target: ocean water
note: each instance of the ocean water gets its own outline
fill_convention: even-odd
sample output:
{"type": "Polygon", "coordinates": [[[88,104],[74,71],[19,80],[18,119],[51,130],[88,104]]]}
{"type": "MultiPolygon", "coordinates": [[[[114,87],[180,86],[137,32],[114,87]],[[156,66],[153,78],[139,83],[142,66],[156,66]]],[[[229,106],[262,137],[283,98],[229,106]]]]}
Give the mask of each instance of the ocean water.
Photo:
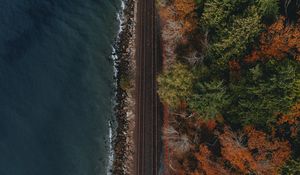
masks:
{"type": "Polygon", "coordinates": [[[0,175],[103,175],[107,174],[109,151],[109,121],[113,119],[114,73],[113,62],[111,56],[112,50],[111,46],[118,31],[117,13],[120,9],[121,4],[120,0],[0,0],[0,7],[0,139],[0,175]]]}

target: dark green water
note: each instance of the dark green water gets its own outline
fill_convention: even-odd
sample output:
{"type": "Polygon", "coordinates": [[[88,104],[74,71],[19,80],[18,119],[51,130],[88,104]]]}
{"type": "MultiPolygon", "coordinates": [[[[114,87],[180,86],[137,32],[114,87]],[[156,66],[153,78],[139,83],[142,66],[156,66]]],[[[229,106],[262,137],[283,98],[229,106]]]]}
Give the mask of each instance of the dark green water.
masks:
{"type": "Polygon", "coordinates": [[[118,26],[116,15],[120,8],[120,0],[1,0],[0,5],[0,132],[0,175],[106,175],[109,154],[108,145],[109,120],[113,119],[113,98],[114,94],[113,65],[111,54],[112,50],[111,46],[117,34],[118,26]]]}

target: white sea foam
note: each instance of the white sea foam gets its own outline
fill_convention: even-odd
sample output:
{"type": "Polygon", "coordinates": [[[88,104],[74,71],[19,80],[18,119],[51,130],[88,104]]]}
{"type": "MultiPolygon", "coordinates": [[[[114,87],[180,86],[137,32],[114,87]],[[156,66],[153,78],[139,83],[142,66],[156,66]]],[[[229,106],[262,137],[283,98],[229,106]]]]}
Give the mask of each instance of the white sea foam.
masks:
{"type": "MultiPolygon", "coordinates": [[[[123,12],[125,8],[125,2],[122,0],[121,3],[121,8],[120,10],[116,15],[117,20],[119,23],[117,38],[116,37],[115,43],[119,43],[118,42],[120,38],[120,34],[123,30],[124,20],[124,12],[123,12]]],[[[118,71],[116,67],[117,65],[116,60],[118,59],[118,55],[116,53],[116,49],[114,45],[112,47],[112,56],[111,56],[113,60],[114,68],[114,75],[115,79],[117,77],[117,73],[118,71]]],[[[116,81],[115,84],[116,86],[116,81]]]]}
{"type": "MultiPolygon", "coordinates": [[[[108,137],[109,141],[109,154],[107,171],[107,175],[112,175],[112,171],[114,159],[113,140],[114,132],[113,127],[111,121],[109,121],[109,133],[108,137]]],[[[119,12],[116,15],[117,20],[119,23],[117,38],[116,37],[115,44],[117,44],[118,43],[120,38],[120,33],[123,31],[122,27],[124,23],[124,16],[125,2],[122,0],[121,3],[121,8],[119,12]]],[[[112,48],[112,53],[111,57],[113,61],[114,73],[115,80],[116,79],[117,77],[117,72],[118,74],[117,66],[117,62],[118,56],[116,52],[116,45],[113,45],[112,48]]],[[[116,105],[116,98],[117,92],[115,91],[113,102],[114,106],[116,105]]],[[[117,82],[115,81],[114,84],[115,89],[117,86],[117,82]]]]}
{"type": "Polygon", "coordinates": [[[109,122],[109,151],[108,166],[107,175],[111,175],[112,174],[111,170],[113,165],[114,156],[113,145],[112,146],[113,142],[113,132],[111,122],[109,122]]]}

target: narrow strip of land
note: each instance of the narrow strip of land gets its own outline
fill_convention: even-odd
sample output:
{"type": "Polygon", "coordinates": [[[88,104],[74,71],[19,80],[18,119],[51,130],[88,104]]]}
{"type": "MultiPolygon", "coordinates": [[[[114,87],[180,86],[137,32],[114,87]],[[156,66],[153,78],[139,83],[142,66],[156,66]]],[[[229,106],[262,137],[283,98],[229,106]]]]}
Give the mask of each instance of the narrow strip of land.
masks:
{"type": "Polygon", "coordinates": [[[158,34],[156,30],[155,0],[138,0],[137,28],[136,32],[137,38],[136,44],[137,48],[136,58],[137,68],[137,78],[136,85],[137,89],[136,124],[136,175],[154,175],[158,174],[160,155],[160,128],[161,124],[160,117],[160,108],[157,94],[156,75],[159,69],[158,54],[158,40],[157,38],[158,34]]]}

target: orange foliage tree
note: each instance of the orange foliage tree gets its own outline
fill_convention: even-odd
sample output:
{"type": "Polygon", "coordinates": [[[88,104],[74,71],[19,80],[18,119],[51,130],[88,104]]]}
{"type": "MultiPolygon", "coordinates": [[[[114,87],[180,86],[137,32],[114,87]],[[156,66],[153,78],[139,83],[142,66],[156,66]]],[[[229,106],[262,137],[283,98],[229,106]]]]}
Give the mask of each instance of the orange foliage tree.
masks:
{"type": "Polygon", "coordinates": [[[290,144],[286,141],[281,141],[277,139],[273,138],[267,138],[267,134],[261,131],[258,131],[251,127],[247,127],[244,132],[234,132],[228,127],[226,125],[223,129],[224,131],[222,134],[218,134],[218,138],[220,143],[221,151],[221,157],[212,154],[207,145],[200,144],[199,152],[195,154],[195,156],[199,162],[198,168],[198,172],[204,172],[207,174],[240,174],[255,173],[269,175],[277,175],[280,167],[284,165],[285,162],[289,157],[291,153],[291,149],[290,144]],[[225,162],[228,162],[227,166],[225,166],[225,162]]]}
{"type": "Polygon", "coordinates": [[[291,147],[288,141],[282,141],[263,132],[255,129],[249,126],[244,128],[244,130],[236,132],[231,130],[229,126],[221,126],[214,121],[212,121],[207,124],[200,122],[192,122],[188,123],[190,129],[186,131],[194,146],[190,147],[190,151],[180,154],[172,152],[169,164],[170,174],[177,175],[196,175],[200,174],[213,175],[221,174],[222,175],[249,174],[254,173],[268,175],[278,175],[279,170],[290,157],[291,153],[291,147]],[[197,142],[193,141],[200,135],[197,136],[196,126],[201,128],[199,129],[206,134],[200,136],[197,142]],[[213,137],[214,142],[208,141],[213,137]],[[207,133],[210,136],[206,137],[207,133]]]}
{"type": "Polygon", "coordinates": [[[162,23],[163,26],[167,24],[169,22],[176,22],[180,26],[179,31],[180,33],[185,34],[191,31],[196,28],[197,20],[195,10],[197,6],[194,0],[173,0],[175,1],[171,4],[167,5],[165,4],[160,6],[159,11],[160,16],[162,23]]]}
{"type": "Polygon", "coordinates": [[[193,173],[204,174],[204,173],[207,175],[226,175],[231,173],[223,167],[225,166],[220,162],[212,159],[213,156],[211,152],[208,148],[207,146],[202,144],[199,148],[199,152],[195,154],[196,159],[197,157],[198,163],[198,169],[193,173]]]}
{"type": "Polygon", "coordinates": [[[163,52],[164,61],[164,65],[167,69],[168,67],[175,62],[176,56],[175,51],[178,43],[182,42],[187,39],[186,35],[192,32],[196,27],[197,22],[195,10],[196,8],[196,4],[194,0],[175,0],[170,3],[160,3],[159,8],[160,19],[162,30],[163,52]]]}
{"type": "Polygon", "coordinates": [[[248,148],[252,153],[253,158],[255,159],[257,163],[257,167],[253,168],[257,173],[275,175],[277,174],[280,167],[284,165],[285,162],[289,157],[291,153],[291,148],[289,142],[285,141],[280,141],[277,139],[272,138],[274,139],[267,138],[267,134],[261,131],[258,131],[252,128],[253,127],[249,127],[244,130],[247,134],[248,138],[248,148]]]}
{"type": "Polygon", "coordinates": [[[278,125],[279,124],[287,123],[291,125],[295,124],[299,124],[300,123],[299,118],[300,120],[300,103],[295,104],[292,108],[291,111],[291,112],[287,114],[282,116],[282,118],[278,121],[278,125]]]}
{"type": "Polygon", "coordinates": [[[237,169],[243,173],[249,173],[256,169],[257,169],[257,164],[247,147],[243,145],[243,142],[242,135],[240,136],[233,132],[227,127],[224,128],[224,133],[220,135],[219,139],[222,146],[222,148],[221,152],[224,159],[228,160],[233,167],[237,169]]]}
{"type": "Polygon", "coordinates": [[[280,17],[277,21],[268,28],[266,32],[263,33],[260,38],[259,44],[259,48],[255,49],[254,50],[250,55],[246,56],[245,61],[246,63],[250,63],[255,62],[258,60],[265,59],[272,59],[270,58],[282,59],[286,58],[286,56],[290,55],[294,57],[296,60],[300,61],[300,23],[298,22],[297,24],[291,25],[287,25],[285,21],[287,19],[284,17],[280,17]]]}
{"type": "Polygon", "coordinates": [[[182,23],[182,32],[185,33],[190,32],[195,28],[197,23],[197,19],[195,18],[196,14],[195,15],[196,4],[194,0],[174,0],[174,8],[175,6],[177,20],[181,21],[182,23]]]}
{"type": "Polygon", "coordinates": [[[296,137],[299,131],[300,123],[300,103],[296,103],[292,108],[290,113],[284,115],[278,120],[277,124],[279,125],[288,124],[290,127],[291,137],[296,137]]]}

